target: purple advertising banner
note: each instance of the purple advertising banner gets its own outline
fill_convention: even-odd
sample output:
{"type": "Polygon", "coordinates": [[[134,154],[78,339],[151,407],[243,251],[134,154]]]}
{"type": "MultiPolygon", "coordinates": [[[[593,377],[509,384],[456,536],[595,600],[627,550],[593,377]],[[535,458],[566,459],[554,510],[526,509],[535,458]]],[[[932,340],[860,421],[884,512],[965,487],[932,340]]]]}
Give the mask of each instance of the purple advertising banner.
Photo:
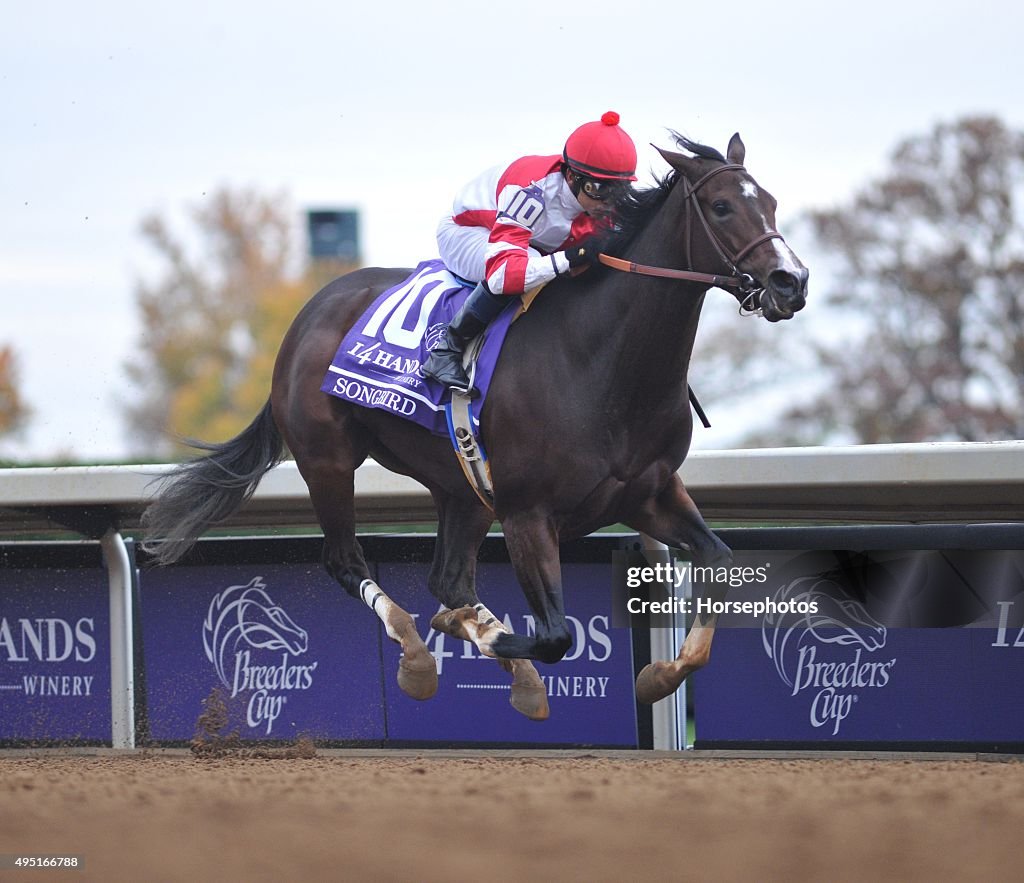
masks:
{"type": "MultiPolygon", "coordinates": [[[[638,743],[631,640],[628,630],[611,628],[611,583],[609,565],[568,563],[562,567],[567,613],[575,641],[564,659],[554,665],[535,664],[547,688],[551,713],[549,720],[535,723],[515,711],[509,703],[511,678],[495,660],[482,656],[472,644],[430,630],[429,622],[440,606],[426,590],[427,567],[408,564],[380,564],[379,583],[393,598],[415,616],[419,630],[438,663],[439,691],[430,701],[416,702],[402,694],[395,679],[400,652],[398,646],[386,640],[383,656],[389,739],[397,741],[432,741],[466,743],[532,743],[636,747],[638,743]]],[[[533,618],[510,564],[478,564],[477,585],[480,598],[505,625],[520,634],[532,633],[533,618]]]]}
{"type": "Polygon", "coordinates": [[[729,592],[728,603],[768,606],[762,613],[728,612],[722,615],[709,666],[694,676],[697,747],[743,743],[975,743],[997,747],[1024,743],[1024,598],[1021,594],[1020,553],[978,549],[970,552],[817,553],[776,555],[746,552],[736,558],[753,564],[758,556],[772,558],[768,579],[729,592]],[[944,627],[914,627],[922,622],[947,623],[944,627]],[[855,561],[854,568],[836,562],[855,561]]]}
{"type": "Polygon", "coordinates": [[[377,620],[364,606],[346,595],[318,564],[254,564],[181,566],[143,571],[139,582],[149,734],[156,741],[187,741],[195,735],[204,700],[217,688],[227,701],[229,718],[225,733],[236,732],[242,739],[289,740],[304,736],[320,740],[382,740],[385,734],[380,681],[380,631],[377,620]]]}
{"type": "Polygon", "coordinates": [[[724,629],[716,635],[712,663],[695,677],[697,743],[775,741],[792,742],[827,741],[1019,743],[1024,740],[1024,649],[996,645],[993,631],[978,629],[888,629],[878,648],[820,643],[820,637],[805,633],[805,642],[778,665],[767,653],[760,633],[750,629],[724,629]]]}
{"type": "Polygon", "coordinates": [[[72,740],[110,742],[111,728],[109,605],[108,578],[102,567],[61,569],[25,568],[0,568],[0,742],[72,740]]]}
{"type": "MultiPolygon", "coordinates": [[[[378,581],[393,599],[411,612],[439,667],[439,693],[422,703],[403,695],[395,681],[401,649],[386,638],[378,619],[363,604],[345,594],[317,564],[199,565],[143,570],[139,582],[149,736],[156,741],[186,741],[194,737],[204,702],[216,688],[228,699],[229,719],[225,732],[235,731],[242,739],[312,739],[343,741],[638,745],[631,643],[629,631],[611,629],[610,590],[607,565],[567,564],[562,568],[575,644],[561,663],[537,667],[548,689],[551,719],[537,723],[522,717],[509,703],[510,676],[468,643],[431,631],[428,623],[439,606],[426,589],[427,564],[379,564],[378,581]]],[[[480,564],[477,585],[495,613],[520,634],[533,630],[528,607],[509,564],[480,564]]]]}

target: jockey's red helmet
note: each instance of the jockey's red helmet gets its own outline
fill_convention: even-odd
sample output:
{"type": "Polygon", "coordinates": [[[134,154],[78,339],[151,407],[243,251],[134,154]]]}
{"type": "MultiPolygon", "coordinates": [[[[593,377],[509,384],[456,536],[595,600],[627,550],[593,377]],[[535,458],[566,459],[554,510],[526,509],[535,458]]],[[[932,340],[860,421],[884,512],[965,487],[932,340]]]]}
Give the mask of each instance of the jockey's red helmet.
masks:
{"type": "Polygon", "coordinates": [[[637,158],[636,148],[631,138],[619,125],[620,115],[612,110],[602,114],[601,120],[586,123],[577,128],[567,139],[563,152],[563,161],[575,172],[584,177],[629,181],[637,180],[635,173],[637,158]]]}

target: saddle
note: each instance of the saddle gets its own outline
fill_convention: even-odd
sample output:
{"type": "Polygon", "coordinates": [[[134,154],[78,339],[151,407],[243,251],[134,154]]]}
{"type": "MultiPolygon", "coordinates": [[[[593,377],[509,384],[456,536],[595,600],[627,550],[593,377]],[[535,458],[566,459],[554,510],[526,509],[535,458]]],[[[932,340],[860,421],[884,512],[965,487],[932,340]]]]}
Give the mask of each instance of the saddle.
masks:
{"type": "Polygon", "coordinates": [[[448,395],[448,389],[420,375],[419,370],[438,338],[475,286],[452,274],[439,259],[421,262],[407,279],[380,294],[346,334],[333,358],[320,390],[356,405],[385,410],[412,421],[438,435],[449,436],[471,485],[488,507],[494,499],[486,455],[480,435],[479,416],[483,410],[500,349],[511,323],[532,303],[542,286],[520,297],[518,305],[505,309],[466,349],[464,364],[478,394],[475,400],[460,394],[448,395]]]}

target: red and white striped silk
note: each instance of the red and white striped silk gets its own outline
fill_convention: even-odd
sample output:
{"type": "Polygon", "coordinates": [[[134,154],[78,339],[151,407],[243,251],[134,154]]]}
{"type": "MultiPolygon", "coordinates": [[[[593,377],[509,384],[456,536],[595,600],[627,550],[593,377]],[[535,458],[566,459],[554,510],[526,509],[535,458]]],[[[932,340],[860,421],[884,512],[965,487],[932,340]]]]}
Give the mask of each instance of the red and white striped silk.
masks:
{"type": "Polygon", "coordinates": [[[478,242],[483,266],[476,274],[465,276],[476,282],[483,277],[492,293],[518,295],[548,281],[569,268],[564,255],[554,254],[581,241],[598,229],[599,222],[584,212],[560,171],[561,155],[522,157],[508,166],[489,169],[467,184],[456,196],[451,217],[441,220],[448,236],[438,236],[442,259],[459,275],[466,273],[467,265],[451,266],[445,252],[466,252],[450,242],[462,237],[450,225],[466,228],[467,243],[472,247],[478,242]],[[479,242],[480,227],[490,230],[486,242],[479,242]]]}

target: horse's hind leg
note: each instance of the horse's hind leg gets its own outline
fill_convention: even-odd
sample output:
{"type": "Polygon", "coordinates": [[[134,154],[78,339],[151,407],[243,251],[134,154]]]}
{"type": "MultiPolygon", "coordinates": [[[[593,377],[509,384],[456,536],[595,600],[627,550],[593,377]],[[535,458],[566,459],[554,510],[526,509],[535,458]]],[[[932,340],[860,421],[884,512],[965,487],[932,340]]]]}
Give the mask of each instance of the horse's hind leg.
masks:
{"type": "MultiPolygon", "coordinates": [[[[695,565],[716,566],[727,565],[733,560],[729,548],[710,531],[678,476],[658,497],[649,501],[637,516],[629,519],[628,525],[673,548],[690,548],[695,565]]],[[[675,692],[690,674],[706,665],[709,660],[718,614],[698,613],[676,658],[670,661],[654,661],[641,671],[636,680],[636,697],[640,703],[651,704],[675,692]]]]}
{"type": "Polygon", "coordinates": [[[383,622],[388,637],[400,645],[403,651],[397,678],[400,688],[413,699],[424,700],[434,696],[438,685],[436,662],[418,633],[412,616],[387,596],[371,577],[355,533],[354,496],[354,471],[366,456],[365,450],[356,450],[356,429],[343,435],[332,435],[323,448],[327,453],[311,457],[293,449],[299,469],[308,486],[311,498],[324,534],[323,563],[329,574],[351,595],[362,600],[383,622]]]}
{"type": "MultiPolygon", "coordinates": [[[[493,520],[493,514],[478,501],[444,496],[434,493],[440,517],[435,555],[428,582],[430,590],[446,609],[439,611],[431,621],[431,627],[438,631],[472,643],[486,656],[496,657],[493,645],[499,635],[510,633],[503,623],[480,600],[475,589],[477,553],[493,520]]],[[[546,720],[550,714],[546,688],[532,663],[525,659],[496,659],[513,678],[510,701],[516,710],[533,720],[546,720]]]]}

